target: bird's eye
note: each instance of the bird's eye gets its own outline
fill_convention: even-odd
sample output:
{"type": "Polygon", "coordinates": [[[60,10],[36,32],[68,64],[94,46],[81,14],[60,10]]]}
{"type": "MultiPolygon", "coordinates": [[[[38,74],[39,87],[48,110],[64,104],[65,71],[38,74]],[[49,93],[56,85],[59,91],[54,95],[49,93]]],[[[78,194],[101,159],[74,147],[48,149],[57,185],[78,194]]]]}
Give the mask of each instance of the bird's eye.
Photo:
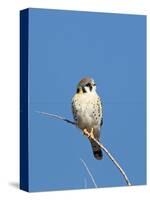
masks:
{"type": "Polygon", "coordinates": [[[95,82],[93,85],[94,86],[96,86],[95,82]]]}
{"type": "Polygon", "coordinates": [[[92,84],[88,83],[84,86],[91,87],[91,85],[92,84]]]}
{"type": "Polygon", "coordinates": [[[92,84],[90,83],[88,83],[84,86],[89,87],[90,91],[92,91],[92,84]]]}

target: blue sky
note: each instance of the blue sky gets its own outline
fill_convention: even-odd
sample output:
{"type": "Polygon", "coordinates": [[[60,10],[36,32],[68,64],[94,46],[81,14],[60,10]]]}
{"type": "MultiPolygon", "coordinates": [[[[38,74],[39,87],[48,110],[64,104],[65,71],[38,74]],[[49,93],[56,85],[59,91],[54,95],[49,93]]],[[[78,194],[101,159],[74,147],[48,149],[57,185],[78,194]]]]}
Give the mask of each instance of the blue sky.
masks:
{"type": "Polygon", "coordinates": [[[80,130],[60,120],[50,119],[35,112],[40,111],[47,112],[64,116],[69,119],[72,119],[71,104],[71,100],[76,90],[76,86],[79,80],[86,76],[90,76],[94,78],[97,84],[97,91],[101,97],[103,103],[104,115],[104,122],[101,134],[101,141],[110,151],[119,162],[127,174],[132,184],[137,185],[146,183],[146,98],[146,16],[113,14],[81,12],[35,9],[30,9],[29,12],[29,115],[29,166],[30,172],[29,177],[30,191],[58,190],[69,189],[77,189],[84,188],[84,181],[87,180],[87,188],[94,187],[92,182],[79,158],[81,158],[85,161],[92,173],[98,186],[103,187],[122,186],[126,184],[120,173],[105,154],[103,160],[99,161],[94,158],[87,138],[83,136],[80,130]]]}

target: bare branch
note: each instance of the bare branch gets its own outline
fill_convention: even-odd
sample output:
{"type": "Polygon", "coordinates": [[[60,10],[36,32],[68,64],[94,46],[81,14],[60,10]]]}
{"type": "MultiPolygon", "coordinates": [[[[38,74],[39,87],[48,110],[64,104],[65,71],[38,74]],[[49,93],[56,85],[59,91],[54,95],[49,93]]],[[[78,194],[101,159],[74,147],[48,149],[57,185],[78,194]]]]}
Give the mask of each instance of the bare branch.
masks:
{"type": "MultiPolygon", "coordinates": [[[[84,133],[85,133],[87,137],[91,137],[91,140],[92,139],[97,143],[106,154],[118,169],[122,175],[126,182],[128,186],[131,186],[131,184],[125,172],[120,165],[108,150],[106,147],[94,138],[90,136],[92,135],[87,131],[84,131],[84,133]]],[[[55,118],[61,120],[62,120],[73,125],[76,125],[76,123],[65,118],[58,115],[51,114],[49,113],[36,111],[37,113],[45,115],[49,117],[55,118]]],[[[84,165],[88,172],[92,180],[93,180],[91,176],[92,175],[87,167],[86,163],[81,159],[80,159],[84,165]]],[[[93,182],[96,187],[98,186],[93,182]]]]}
{"type": "Polygon", "coordinates": [[[96,189],[97,187],[98,189],[98,187],[95,181],[93,176],[88,167],[84,160],[80,158],[80,159],[88,173],[96,189]]]}
{"type": "Polygon", "coordinates": [[[121,167],[120,165],[115,159],[112,155],[106,148],[105,146],[104,148],[104,145],[100,143],[96,140],[97,141],[93,140],[96,142],[98,143],[96,144],[100,144],[99,145],[108,156],[111,160],[116,166],[119,170],[123,176],[128,186],[131,186],[131,184],[125,172],[121,167]]]}
{"type": "Polygon", "coordinates": [[[108,156],[115,165],[119,170],[123,176],[128,186],[131,186],[131,184],[125,172],[119,164],[112,155],[107,149],[106,146],[105,148],[103,144],[102,144],[93,137],[92,138],[89,132],[88,131],[84,131],[84,133],[85,133],[87,137],[91,137],[92,140],[96,142],[101,148],[108,156]]]}
{"type": "Polygon", "coordinates": [[[35,111],[38,113],[44,115],[48,117],[55,118],[61,120],[62,120],[73,125],[76,125],[76,123],[72,121],[58,115],[52,114],[45,112],[35,111]]]}

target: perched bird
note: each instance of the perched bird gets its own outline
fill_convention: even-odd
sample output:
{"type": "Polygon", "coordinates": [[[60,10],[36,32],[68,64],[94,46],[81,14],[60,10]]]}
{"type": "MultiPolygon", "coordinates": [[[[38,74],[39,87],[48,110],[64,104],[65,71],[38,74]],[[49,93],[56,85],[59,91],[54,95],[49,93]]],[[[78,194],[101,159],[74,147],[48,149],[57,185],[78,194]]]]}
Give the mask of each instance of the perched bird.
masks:
{"type": "MultiPolygon", "coordinates": [[[[100,137],[100,129],[103,123],[102,108],[102,104],[100,98],[96,92],[96,85],[93,79],[89,77],[85,77],[78,83],[76,93],[72,99],[72,110],[74,119],[78,128],[80,128],[85,134],[85,130],[92,134],[95,139],[99,141],[100,137]]],[[[96,159],[101,160],[103,156],[101,148],[98,145],[90,136],[89,140],[91,144],[94,156],[96,159]]]]}

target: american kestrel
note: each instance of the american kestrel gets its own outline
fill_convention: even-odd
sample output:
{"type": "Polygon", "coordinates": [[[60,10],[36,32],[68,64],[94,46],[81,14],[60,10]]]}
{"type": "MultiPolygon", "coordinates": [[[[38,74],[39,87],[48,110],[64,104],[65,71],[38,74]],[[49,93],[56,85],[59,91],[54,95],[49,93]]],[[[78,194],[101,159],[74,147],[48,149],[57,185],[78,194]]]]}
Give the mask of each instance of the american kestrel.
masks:
{"type": "MultiPolygon", "coordinates": [[[[102,108],[102,104],[100,98],[96,92],[96,85],[93,79],[88,77],[84,78],[78,83],[76,93],[72,99],[72,110],[74,119],[78,128],[79,128],[84,132],[86,129],[90,134],[92,130],[94,138],[98,140],[99,142],[100,134],[100,129],[103,123],[102,108]]],[[[89,140],[91,144],[94,156],[96,159],[101,160],[103,156],[101,148],[98,146],[96,142],[89,137],[89,140]]]]}

